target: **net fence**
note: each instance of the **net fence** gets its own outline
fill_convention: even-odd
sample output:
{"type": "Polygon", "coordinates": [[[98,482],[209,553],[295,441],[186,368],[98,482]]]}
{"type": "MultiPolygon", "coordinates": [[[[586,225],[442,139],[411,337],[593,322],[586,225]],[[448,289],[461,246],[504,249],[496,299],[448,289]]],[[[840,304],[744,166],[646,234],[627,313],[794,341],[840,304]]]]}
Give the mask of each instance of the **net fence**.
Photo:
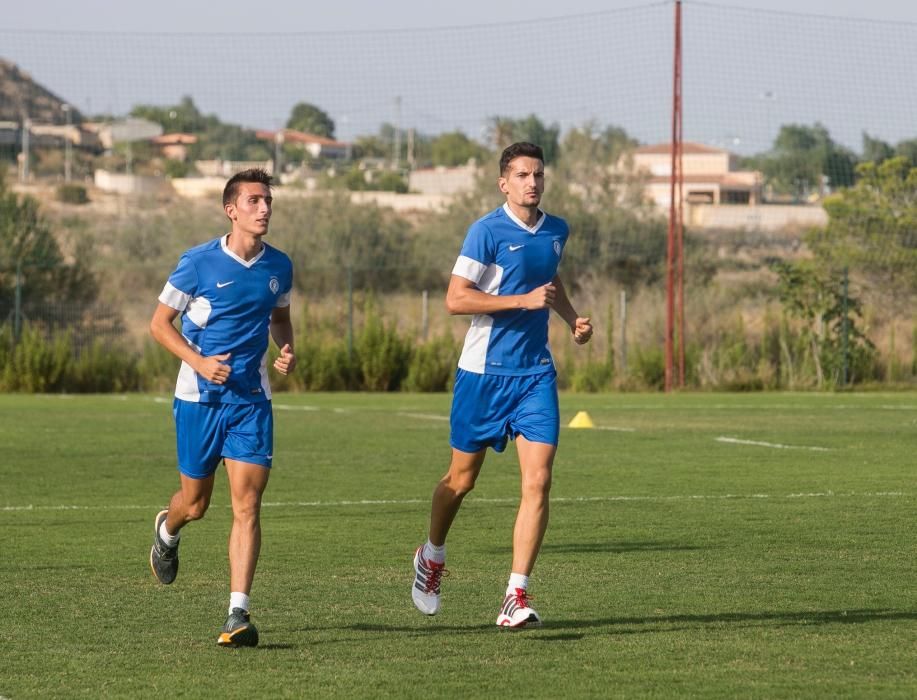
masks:
{"type": "MultiPolygon", "coordinates": [[[[550,175],[545,207],[571,220],[573,236],[565,263],[584,307],[614,328],[594,352],[605,358],[623,335],[620,293],[629,294],[629,343],[661,344],[661,277],[667,185],[666,145],[671,131],[674,2],[666,1],[556,19],[421,30],[340,32],[281,31],[265,34],[51,32],[0,30],[0,155],[8,165],[7,185],[36,197],[61,249],[61,264],[82,264],[96,280],[92,301],[29,296],[29,274],[15,275],[17,231],[7,230],[0,242],[0,309],[4,318],[48,316],[48,328],[86,324],[74,304],[121,314],[105,331],[139,342],[159,290],[182,250],[224,232],[217,191],[192,189],[209,175],[218,179],[244,164],[265,164],[282,172],[271,236],[296,262],[298,304],[347,326],[367,304],[420,335],[461,330],[440,308],[444,287],[467,224],[500,202],[494,184],[498,150],[512,139],[538,140],[545,146],[550,175]],[[160,134],[188,134],[194,139],[158,143],[138,128],[103,129],[131,117],[152,120],[160,134]],[[127,194],[102,185],[97,172],[151,179],[127,194]],[[83,205],[68,199],[61,190],[67,175],[90,190],[83,205]],[[307,121],[295,120],[301,104],[313,106],[307,121]],[[308,128],[325,141],[296,140],[308,128]]],[[[864,300],[865,331],[881,350],[908,366],[913,349],[910,303],[915,286],[915,215],[907,168],[917,167],[917,25],[736,8],[698,0],[683,3],[684,138],[697,148],[687,152],[689,258],[686,279],[688,337],[706,344],[705,327],[738,317],[750,339],[764,335],[769,305],[780,303],[772,261],[818,258],[831,264],[837,286],[841,267],[850,269],[850,290],[864,300]],[[834,234],[807,238],[813,226],[834,234]],[[857,170],[864,161],[876,164],[873,172],[857,170]]]]}

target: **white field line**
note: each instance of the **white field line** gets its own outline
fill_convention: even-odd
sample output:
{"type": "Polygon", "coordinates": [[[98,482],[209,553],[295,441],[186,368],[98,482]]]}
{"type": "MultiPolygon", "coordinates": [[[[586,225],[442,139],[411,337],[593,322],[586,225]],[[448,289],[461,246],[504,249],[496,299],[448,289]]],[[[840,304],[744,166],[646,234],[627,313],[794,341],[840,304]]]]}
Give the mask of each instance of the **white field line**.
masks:
{"type": "Polygon", "coordinates": [[[789,445],[759,441],[749,440],[721,436],[714,439],[715,441],[723,443],[765,447],[779,449],[797,449],[813,451],[832,451],[832,448],[819,447],[815,446],[805,446],[789,445]]]}
{"type": "MultiPolygon", "coordinates": [[[[679,495],[664,496],[652,495],[611,495],[605,496],[555,497],[551,498],[552,503],[666,502],[682,501],[763,500],[826,498],[911,498],[912,494],[894,491],[884,492],[851,492],[841,493],[826,491],[782,494],[753,493],[749,494],[679,495]]],[[[428,498],[408,499],[369,499],[326,501],[287,501],[262,503],[263,508],[346,508],[363,506],[414,505],[430,503],[428,498]]],[[[145,505],[110,504],[106,505],[33,505],[0,507],[0,512],[77,511],[103,511],[136,510],[153,511],[162,505],[145,505]]],[[[518,498],[468,498],[471,503],[496,504],[514,504],[518,502],[518,498]]],[[[225,504],[217,507],[230,508],[230,504],[225,504]]]]}
{"type": "Polygon", "coordinates": [[[395,414],[403,417],[414,418],[424,420],[444,421],[448,422],[450,417],[437,414],[433,414],[410,412],[399,411],[395,414]]]}
{"type": "Polygon", "coordinates": [[[636,432],[635,428],[628,427],[606,426],[595,426],[595,429],[607,431],[624,432],[636,432]]]}

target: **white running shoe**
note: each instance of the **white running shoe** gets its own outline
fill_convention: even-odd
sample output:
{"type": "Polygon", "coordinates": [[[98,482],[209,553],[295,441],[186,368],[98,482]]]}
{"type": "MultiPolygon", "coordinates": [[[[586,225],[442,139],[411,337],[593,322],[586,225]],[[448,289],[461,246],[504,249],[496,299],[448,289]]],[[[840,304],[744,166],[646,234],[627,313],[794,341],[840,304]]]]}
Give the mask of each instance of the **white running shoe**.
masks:
{"type": "Polygon", "coordinates": [[[530,605],[532,597],[528,595],[525,589],[516,588],[514,593],[507,594],[505,598],[499,615],[495,624],[501,627],[517,628],[541,626],[542,622],[540,616],[530,605]]]}
{"type": "Polygon", "coordinates": [[[413,561],[415,577],[412,589],[412,596],[414,604],[419,611],[427,615],[434,615],[438,612],[440,603],[440,584],[442,576],[448,573],[443,563],[434,562],[424,557],[423,552],[424,547],[422,546],[416,550],[413,561]]]}

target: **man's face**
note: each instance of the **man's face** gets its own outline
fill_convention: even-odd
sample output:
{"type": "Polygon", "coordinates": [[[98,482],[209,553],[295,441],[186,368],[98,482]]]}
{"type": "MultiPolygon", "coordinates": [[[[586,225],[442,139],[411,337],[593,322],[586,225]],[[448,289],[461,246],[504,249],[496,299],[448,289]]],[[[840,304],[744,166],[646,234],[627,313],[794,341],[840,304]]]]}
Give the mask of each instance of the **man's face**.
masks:
{"type": "Polygon", "coordinates": [[[544,166],[541,160],[526,156],[519,156],[511,161],[504,175],[500,177],[498,182],[500,190],[506,195],[508,203],[521,207],[538,207],[544,188],[544,166]]]}
{"type": "Polygon", "coordinates": [[[241,183],[239,191],[234,202],[226,205],[225,210],[227,215],[233,223],[233,229],[254,236],[262,236],[267,233],[272,210],[272,198],[269,187],[261,183],[241,183]]]}

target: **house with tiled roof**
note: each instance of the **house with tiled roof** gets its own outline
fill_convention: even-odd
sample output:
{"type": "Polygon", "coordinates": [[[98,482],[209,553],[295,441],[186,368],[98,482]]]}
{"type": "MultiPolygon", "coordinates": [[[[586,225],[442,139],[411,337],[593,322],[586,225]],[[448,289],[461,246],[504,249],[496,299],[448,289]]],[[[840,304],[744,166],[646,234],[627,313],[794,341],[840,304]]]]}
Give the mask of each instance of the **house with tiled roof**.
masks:
{"type": "Polygon", "coordinates": [[[276,131],[258,130],[255,137],[274,143],[301,145],[307,153],[314,158],[337,159],[350,159],[352,151],[352,144],[317,135],[290,129],[284,129],[276,131]]]}
{"type": "MultiPolygon", "coordinates": [[[[693,142],[685,142],[682,146],[683,186],[684,202],[692,204],[722,204],[755,205],[761,202],[763,175],[757,171],[740,170],[737,156],[726,150],[693,142]]],[[[672,150],[670,143],[637,147],[633,152],[634,169],[647,175],[646,194],[660,207],[668,208],[670,203],[670,189],[672,150]]]]}

